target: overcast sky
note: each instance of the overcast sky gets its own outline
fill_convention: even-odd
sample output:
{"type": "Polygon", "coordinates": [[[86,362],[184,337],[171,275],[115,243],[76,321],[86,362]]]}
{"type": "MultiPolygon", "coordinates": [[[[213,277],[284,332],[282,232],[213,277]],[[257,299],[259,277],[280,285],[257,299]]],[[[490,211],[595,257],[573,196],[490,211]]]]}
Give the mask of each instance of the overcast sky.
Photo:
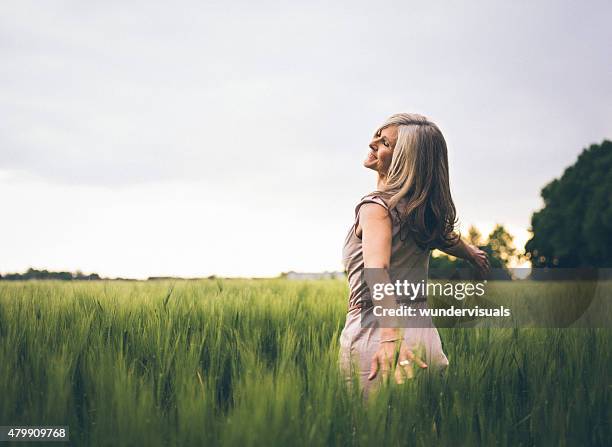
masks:
{"type": "Polygon", "coordinates": [[[0,224],[0,273],[22,271],[30,267],[144,278],[155,275],[276,275],[283,271],[341,270],[341,248],[359,198],[375,188],[375,175],[361,166],[373,131],[392,112],[418,112],[440,125],[449,146],[452,191],[463,228],[473,223],[487,232],[495,222],[505,223],[523,245],[533,211],[540,207],[539,189],[573,163],[583,148],[612,136],[612,39],[610,2],[523,1],[439,2],[218,1],[176,2],[31,2],[19,0],[0,3],[0,189],[3,203],[0,224]]]}

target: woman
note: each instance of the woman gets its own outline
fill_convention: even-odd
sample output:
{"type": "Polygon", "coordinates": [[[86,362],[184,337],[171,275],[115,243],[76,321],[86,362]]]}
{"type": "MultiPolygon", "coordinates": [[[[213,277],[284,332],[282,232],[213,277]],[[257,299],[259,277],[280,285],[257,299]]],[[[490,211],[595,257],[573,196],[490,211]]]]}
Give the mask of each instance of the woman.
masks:
{"type": "MultiPolygon", "coordinates": [[[[351,379],[356,366],[361,385],[367,392],[378,376],[386,377],[393,369],[395,381],[402,383],[404,377],[413,377],[413,363],[420,368],[445,368],[448,364],[437,329],[431,324],[424,327],[382,327],[372,319],[372,303],[370,289],[363,279],[364,269],[378,269],[386,272],[401,269],[420,269],[427,272],[431,250],[436,248],[448,254],[468,260],[482,272],[488,271],[489,265],[486,255],[483,251],[462,241],[455,231],[456,219],[455,207],[450,193],[446,142],[438,127],[422,115],[402,113],[390,116],[375,132],[364,166],[377,172],[377,190],[361,199],[355,209],[355,222],[346,236],[343,252],[343,260],[350,287],[349,308],[345,326],[341,335],[340,364],[347,380],[351,379]],[[399,350],[398,365],[393,364],[399,350]],[[424,356],[416,354],[424,351],[424,356]]],[[[426,302],[414,305],[426,306],[426,302]]]]}

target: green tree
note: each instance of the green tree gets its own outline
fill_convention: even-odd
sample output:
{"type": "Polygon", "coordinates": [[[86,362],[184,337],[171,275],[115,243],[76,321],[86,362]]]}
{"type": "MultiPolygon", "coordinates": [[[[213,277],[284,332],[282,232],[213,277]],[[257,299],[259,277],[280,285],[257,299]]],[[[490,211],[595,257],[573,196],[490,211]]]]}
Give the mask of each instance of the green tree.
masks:
{"type": "Polygon", "coordinates": [[[592,145],[581,153],[575,164],[567,168],[561,177],[549,183],[541,191],[544,207],[533,214],[531,222],[533,237],[526,243],[525,254],[534,267],[612,267],[612,185],[612,142],[605,140],[599,145],[592,145]]]}
{"type": "Polygon", "coordinates": [[[467,239],[471,245],[480,246],[482,245],[482,235],[480,231],[473,225],[471,225],[468,230],[468,234],[467,239]]]}
{"type": "Polygon", "coordinates": [[[517,258],[517,251],[513,241],[514,237],[508,232],[502,224],[497,224],[490,234],[488,236],[487,244],[483,247],[481,247],[489,256],[490,263],[492,268],[507,268],[509,263],[514,259],[517,258]]]}

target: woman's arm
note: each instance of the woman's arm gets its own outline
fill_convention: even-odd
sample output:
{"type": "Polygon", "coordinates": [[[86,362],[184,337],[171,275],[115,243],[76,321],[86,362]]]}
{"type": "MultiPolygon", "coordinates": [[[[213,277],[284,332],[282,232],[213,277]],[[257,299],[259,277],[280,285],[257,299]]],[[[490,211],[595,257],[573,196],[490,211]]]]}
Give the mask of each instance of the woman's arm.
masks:
{"type": "Polygon", "coordinates": [[[438,247],[439,250],[449,255],[466,260],[474,266],[483,277],[490,271],[490,264],[486,252],[473,245],[467,244],[463,239],[459,238],[456,244],[450,247],[438,247]]]}
{"type": "MultiPolygon", "coordinates": [[[[388,272],[391,254],[392,232],[392,222],[386,209],[380,205],[373,203],[366,203],[360,207],[360,225],[362,229],[362,245],[364,264],[364,269],[382,269],[384,280],[390,283],[388,272]]],[[[380,337],[380,347],[372,359],[369,380],[375,379],[380,368],[384,379],[394,366],[395,354],[399,346],[399,361],[415,361],[422,369],[428,366],[402,343],[402,337],[399,328],[386,328],[382,327],[380,337]]],[[[412,377],[412,369],[409,364],[395,370],[395,380],[399,383],[403,383],[403,374],[412,377]]],[[[396,299],[393,295],[387,299],[396,299]]]]}

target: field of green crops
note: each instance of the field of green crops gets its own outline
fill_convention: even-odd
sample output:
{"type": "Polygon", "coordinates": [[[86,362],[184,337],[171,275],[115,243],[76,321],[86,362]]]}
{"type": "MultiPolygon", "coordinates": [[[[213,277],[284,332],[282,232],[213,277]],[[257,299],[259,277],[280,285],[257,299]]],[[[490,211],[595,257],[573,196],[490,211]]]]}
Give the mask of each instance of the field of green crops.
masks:
{"type": "Polygon", "coordinates": [[[405,385],[387,387],[366,401],[346,387],[338,372],[338,340],[345,316],[348,289],[344,281],[297,282],[280,280],[213,280],[169,282],[0,282],[0,425],[68,425],[73,445],[144,446],[169,445],[348,445],[457,445],[560,446],[611,445],[612,331],[608,329],[439,329],[450,366],[444,375],[424,372],[405,385]]]}

